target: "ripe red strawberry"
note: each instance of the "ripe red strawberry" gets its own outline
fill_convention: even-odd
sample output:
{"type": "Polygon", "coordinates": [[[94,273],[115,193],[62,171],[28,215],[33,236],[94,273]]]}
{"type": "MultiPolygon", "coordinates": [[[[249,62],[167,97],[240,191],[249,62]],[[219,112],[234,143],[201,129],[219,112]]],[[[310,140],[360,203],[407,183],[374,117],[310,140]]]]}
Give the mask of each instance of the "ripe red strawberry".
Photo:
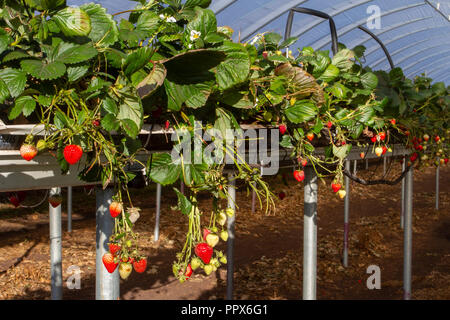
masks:
{"type": "Polygon", "coordinates": [[[385,154],[387,151],[388,150],[386,146],[382,146],[382,154],[385,154]]]}
{"type": "Polygon", "coordinates": [[[360,153],[360,158],[363,159],[364,159],[365,155],[365,153],[363,152],[360,153]]]}
{"type": "Polygon", "coordinates": [[[93,120],[92,123],[95,127],[99,127],[100,125],[100,121],[98,120],[93,120]]]}
{"type": "Polygon", "coordinates": [[[51,206],[54,208],[58,207],[62,202],[62,196],[59,194],[55,194],[50,196],[49,196],[48,200],[51,206]]]}
{"type": "Polygon", "coordinates": [[[285,125],[280,125],[279,128],[280,133],[283,135],[286,131],[287,129],[285,125]]]}
{"type": "Polygon", "coordinates": [[[186,279],[190,278],[193,272],[192,268],[190,264],[189,263],[186,269],[186,272],[185,273],[186,279]]]}
{"type": "Polygon", "coordinates": [[[411,162],[413,162],[417,159],[418,155],[418,154],[414,152],[410,157],[411,162]]]}
{"type": "Polygon", "coordinates": [[[385,132],[381,132],[377,135],[379,136],[380,140],[384,141],[384,140],[386,136],[385,132]]]}
{"type": "Polygon", "coordinates": [[[265,50],[262,54],[263,58],[266,59],[268,58],[268,52],[266,51],[265,50]]]}
{"type": "Polygon", "coordinates": [[[428,141],[430,137],[429,136],[428,134],[424,134],[423,137],[424,141],[428,141]]]}
{"type": "Polygon", "coordinates": [[[124,280],[128,278],[131,273],[133,268],[131,264],[127,262],[121,262],[119,266],[119,273],[120,277],[124,280]]]}
{"type": "Polygon", "coordinates": [[[330,130],[332,126],[333,125],[331,121],[329,121],[327,122],[327,126],[330,130]]]}
{"type": "Polygon", "coordinates": [[[393,125],[397,124],[396,123],[396,119],[391,119],[390,123],[393,125]]]}
{"type": "Polygon", "coordinates": [[[165,130],[169,130],[168,129],[170,125],[170,121],[168,120],[166,120],[165,125],[165,130]]]}
{"type": "Polygon", "coordinates": [[[64,152],[63,152],[65,160],[70,164],[72,165],[78,162],[81,158],[83,154],[83,151],[81,147],[77,145],[75,145],[71,144],[73,145],[68,145],[64,148],[64,152]]]}
{"type": "Polygon", "coordinates": [[[10,195],[9,197],[9,201],[17,208],[18,206],[19,208],[20,202],[19,198],[15,195],[10,195]]]}
{"type": "Polygon", "coordinates": [[[306,160],[308,159],[303,159],[301,160],[301,164],[304,168],[306,166],[308,161],[306,160]]]}
{"type": "Polygon", "coordinates": [[[121,203],[116,201],[114,201],[110,204],[109,209],[110,213],[113,218],[117,217],[118,215],[122,213],[122,210],[123,208],[121,203]]]}
{"type": "Polygon", "coordinates": [[[211,232],[209,229],[205,228],[203,230],[203,238],[206,242],[206,238],[211,232]]]}
{"type": "Polygon", "coordinates": [[[195,254],[206,264],[208,264],[210,261],[213,254],[213,248],[212,248],[206,243],[199,243],[195,248],[195,254]]]}
{"type": "Polygon", "coordinates": [[[339,183],[332,183],[331,185],[332,189],[335,193],[339,191],[341,188],[341,184],[339,183]]]}
{"type": "Polygon", "coordinates": [[[437,142],[441,139],[440,138],[437,134],[434,139],[436,143],[437,142]]]}
{"type": "Polygon", "coordinates": [[[279,196],[280,200],[283,200],[285,198],[286,194],[282,191],[283,192],[280,192],[278,196],[279,196]]]}
{"type": "Polygon", "coordinates": [[[346,141],[344,139],[341,143],[341,145],[346,145],[346,141]]]}
{"type": "Polygon", "coordinates": [[[444,159],[445,164],[447,164],[449,161],[449,159],[447,158],[444,159]]]}
{"type": "Polygon", "coordinates": [[[302,170],[295,170],[293,174],[295,179],[299,182],[303,181],[305,177],[304,171],[302,170]]]}
{"type": "Polygon", "coordinates": [[[375,143],[377,141],[377,137],[375,136],[374,135],[371,139],[371,142],[375,143]]]}
{"type": "Polygon", "coordinates": [[[105,253],[102,258],[102,261],[105,267],[109,273],[113,273],[119,264],[116,262],[114,262],[114,256],[110,253],[105,253]]]}
{"type": "Polygon", "coordinates": [[[109,243],[109,250],[112,255],[114,255],[119,251],[120,251],[121,248],[119,244],[115,243],[109,243]]]}
{"type": "Polygon", "coordinates": [[[38,151],[35,146],[34,146],[30,144],[23,144],[20,149],[20,153],[21,157],[27,161],[29,161],[31,160],[37,155],[38,151]]]}
{"type": "Polygon", "coordinates": [[[139,273],[143,273],[146,269],[147,264],[147,260],[146,258],[142,258],[137,261],[134,261],[133,264],[134,270],[139,273]]]}
{"type": "Polygon", "coordinates": [[[310,134],[309,132],[306,136],[309,141],[312,141],[314,138],[314,134],[310,132],[310,134]]]}

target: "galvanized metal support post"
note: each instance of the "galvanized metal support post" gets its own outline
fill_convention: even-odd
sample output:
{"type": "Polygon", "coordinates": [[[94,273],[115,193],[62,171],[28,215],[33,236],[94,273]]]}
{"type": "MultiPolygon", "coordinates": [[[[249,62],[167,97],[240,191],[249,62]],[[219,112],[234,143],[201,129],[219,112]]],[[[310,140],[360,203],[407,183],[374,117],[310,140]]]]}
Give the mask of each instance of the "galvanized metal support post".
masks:
{"type": "MultiPolygon", "coordinates": [[[[357,172],[357,160],[354,160],[354,164],[353,173],[355,176],[357,172]]],[[[349,166],[348,171],[350,171],[350,167],[349,166]]]]}
{"type": "Polygon", "coordinates": [[[154,233],[154,241],[158,241],[159,239],[159,231],[160,219],[160,215],[161,195],[161,184],[157,183],[156,194],[156,215],[154,233]]]}
{"type": "Polygon", "coordinates": [[[71,232],[72,230],[72,205],[73,193],[72,186],[69,186],[67,189],[68,194],[67,197],[67,220],[68,218],[67,224],[68,232],[71,232]]]}
{"type": "Polygon", "coordinates": [[[413,168],[411,167],[408,171],[406,175],[405,186],[405,206],[404,229],[404,261],[403,276],[404,300],[411,300],[411,282],[412,260],[412,228],[413,206],[413,168]]]}
{"type": "MultiPolygon", "coordinates": [[[[405,176],[402,180],[402,185],[401,204],[401,214],[400,225],[403,230],[404,226],[404,222],[405,206],[405,176]]],[[[405,171],[406,165],[406,157],[403,157],[402,162],[402,172],[405,171]]]]}
{"type": "MultiPolygon", "coordinates": [[[[227,222],[228,239],[227,242],[227,300],[233,300],[233,289],[234,267],[234,251],[235,229],[235,220],[236,212],[232,217],[228,217],[227,222]]],[[[228,179],[229,179],[228,190],[228,208],[233,208],[231,209],[236,210],[236,201],[235,178],[233,174],[229,174],[228,179]]]]}
{"type": "Polygon", "coordinates": [[[96,188],[96,205],[97,209],[96,214],[96,300],[115,300],[119,299],[120,289],[119,273],[118,268],[112,273],[109,273],[103,264],[102,259],[103,255],[108,252],[108,245],[109,239],[112,234],[114,226],[114,220],[109,211],[109,205],[111,204],[114,191],[111,187],[104,190],[100,188],[96,188]]]}
{"type": "Polygon", "coordinates": [[[435,209],[438,210],[439,208],[439,182],[440,160],[441,159],[437,158],[436,176],[436,191],[435,189],[436,195],[435,194],[436,199],[435,204],[435,209]]]}
{"type": "Polygon", "coordinates": [[[318,188],[317,181],[317,176],[314,170],[310,165],[305,168],[304,206],[304,222],[303,255],[303,300],[316,300],[316,286],[317,264],[317,192],[318,188]]]}
{"type": "MultiPolygon", "coordinates": [[[[51,300],[61,300],[63,295],[62,278],[62,241],[61,210],[61,205],[59,205],[55,208],[49,204],[49,212],[50,246],[51,277],[51,300]]],[[[52,188],[50,191],[50,195],[61,194],[61,188],[52,188]]]]}
{"type": "MultiPolygon", "coordinates": [[[[343,255],[343,265],[344,267],[348,267],[348,248],[349,226],[349,206],[350,184],[350,180],[346,175],[344,180],[345,186],[346,195],[344,201],[344,234],[343,255]]],[[[345,164],[345,168],[348,172],[350,169],[350,161],[346,159],[345,164]]]]}

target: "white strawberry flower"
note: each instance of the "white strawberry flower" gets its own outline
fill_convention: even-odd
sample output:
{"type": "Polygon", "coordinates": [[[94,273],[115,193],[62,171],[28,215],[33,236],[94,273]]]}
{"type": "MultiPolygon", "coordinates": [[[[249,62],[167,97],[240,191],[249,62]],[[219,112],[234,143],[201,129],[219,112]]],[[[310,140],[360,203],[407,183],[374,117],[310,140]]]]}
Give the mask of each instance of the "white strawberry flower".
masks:
{"type": "Polygon", "coordinates": [[[172,16],[168,16],[164,14],[160,14],[159,17],[160,19],[170,23],[174,23],[178,21],[172,16]]]}
{"type": "Polygon", "coordinates": [[[195,30],[191,30],[190,36],[190,40],[193,41],[197,40],[201,35],[201,32],[195,30]]]}

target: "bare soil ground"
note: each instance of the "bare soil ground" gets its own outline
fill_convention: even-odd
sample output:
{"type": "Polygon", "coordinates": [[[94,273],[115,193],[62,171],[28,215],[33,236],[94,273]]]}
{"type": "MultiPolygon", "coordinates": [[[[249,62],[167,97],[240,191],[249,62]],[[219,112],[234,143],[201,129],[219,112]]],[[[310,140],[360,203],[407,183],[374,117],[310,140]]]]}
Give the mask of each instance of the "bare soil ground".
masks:
{"type": "MultiPolygon", "coordinates": [[[[344,269],[341,262],[343,242],[343,202],[330,191],[329,180],[319,184],[318,225],[318,270],[317,291],[318,299],[402,299],[403,247],[403,231],[400,227],[400,208],[401,184],[393,186],[381,185],[367,187],[355,183],[351,183],[350,210],[349,267],[344,269]],[[366,286],[366,270],[369,265],[378,265],[381,270],[381,290],[369,290],[366,286]]],[[[291,178],[291,173],[287,172],[287,185],[280,176],[266,178],[275,194],[283,191],[287,194],[284,200],[276,200],[277,212],[267,216],[261,209],[251,214],[251,195],[244,190],[237,190],[238,211],[236,221],[235,260],[235,299],[302,299],[303,186],[291,178]]],[[[170,207],[176,205],[176,196],[171,188],[163,188],[160,235],[158,243],[153,241],[155,214],[155,187],[151,186],[145,189],[133,190],[135,204],[143,209],[136,227],[141,236],[142,248],[149,258],[149,266],[144,274],[132,273],[129,279],[121,282],[121,299],[224,299],[226,292],[226,267],[207,277],[200,272],[181,285],[173,276],[171,269],[176,253],[184,243],[183,234],[187,227],[185,217],[170,207]]],[[[443,167],[440,176],[440,209],[435,211],[435,179],[434,168],[428,168],[414,175],[413,236],[413,272],[412,299],[450,299],[450,167],[443,167]]],[[[35,209],[13,208],[11,204],[0,203],[0,299],[50,299],[50,287],[48,206],[47,202],[35,209]]],[[[74,193],[74,209],[73,232],[67,232],[66,206],[63,202],[63,261],[64,299],[95,299],[95,195],[86,193],[83,188],[75,188],[74,193]],[[80,266],[81,274],[81,290],[69,290],[64,283],[70,275],[67,270],[70,265],[80,266]]],[[[211,199],[205,195],[199,203],[206,213],[211,206],[211,199]]],[[[400,164],[394,163],[390,177],[399,175],[400,164]]],[[[376,167],[371,166],[367,172],[360,168],[361,176],[369,177],[376,167]]],[[[38,201],[41,194],[28,194],[28,202],[38,201]]]]}

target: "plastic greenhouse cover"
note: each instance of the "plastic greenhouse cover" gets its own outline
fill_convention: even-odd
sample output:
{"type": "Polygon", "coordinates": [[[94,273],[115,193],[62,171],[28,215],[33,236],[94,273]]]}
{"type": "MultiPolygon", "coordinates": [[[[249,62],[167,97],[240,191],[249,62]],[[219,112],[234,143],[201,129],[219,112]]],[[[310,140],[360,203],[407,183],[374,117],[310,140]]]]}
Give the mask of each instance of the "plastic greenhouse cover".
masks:
{"type": "MultiPolygon", "coordinates": [[[[336,24],[338,41],[350,48],[360,45],[367,47],[365,64],[376,70],[389,70],[389,63],[379,44],[367,34],[358,28],[359,24],[366,27],[381,39],[391,55],[395,66],[403,67],[406,75],[410,77],[423,73],[437,81],[444,81],[447,85],[450,81],[450,0],[212,0],[211,9],[216,13],[219,25],[227,25],[234,29],[234,40],[249,41],[259,33],[274,31],[284,36],[289,10],[295,7],[302,7],[321,11],[331,16],[336,24]]],[[[301,13],[294,13],[291,36],[299,36],[299,41],[290,48],[295,56],[298,49],[310,45],[313,49],[331,50],[331,40],[328,20],[301,13]]],[[[95,2],[101,4],[111,13],[127,10],[139,3],[127,0],[67,0],[68,5],[79,5],[89,2],[95,2]]]]}

